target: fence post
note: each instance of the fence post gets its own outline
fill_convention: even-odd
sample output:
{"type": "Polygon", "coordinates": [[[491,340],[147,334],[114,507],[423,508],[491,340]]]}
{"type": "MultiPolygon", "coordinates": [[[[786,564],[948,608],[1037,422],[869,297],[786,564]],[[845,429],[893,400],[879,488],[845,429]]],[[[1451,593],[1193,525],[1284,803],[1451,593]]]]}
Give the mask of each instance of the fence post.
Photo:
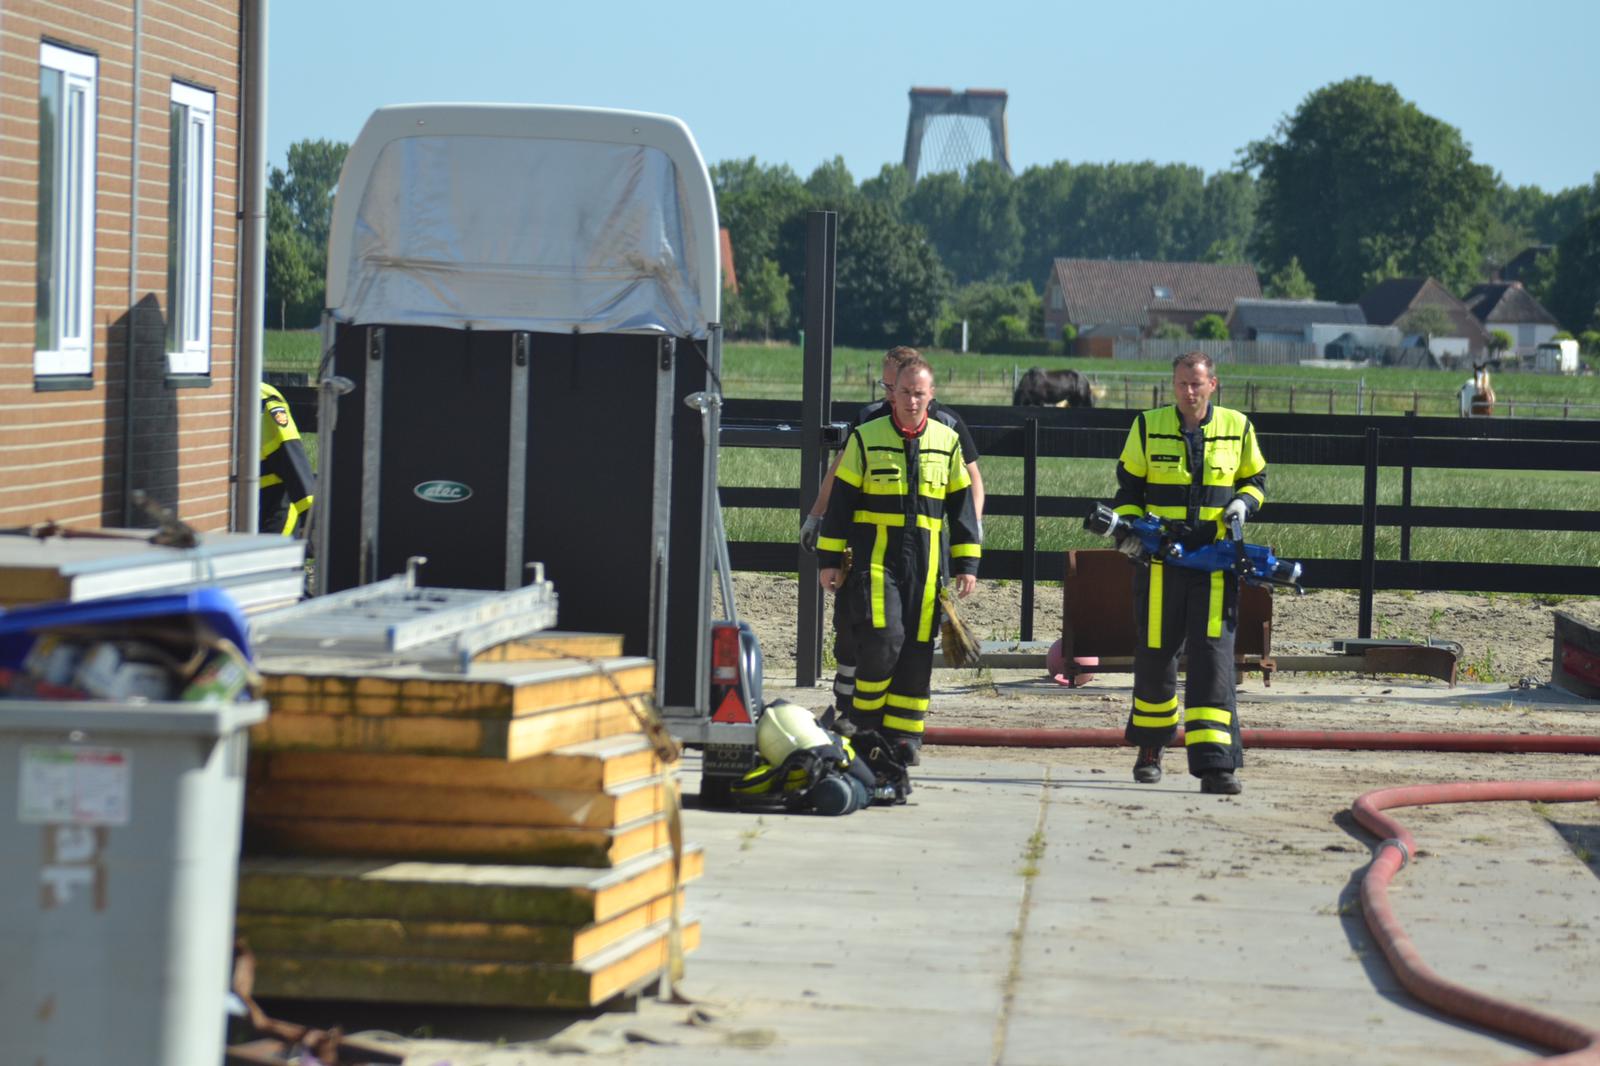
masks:
{"type": "Polygon", "coordinates": [[[1038,513],[1037,470],[1039,443],[1039,421],[1037,417],[1029,417],[1024,422],[1023,543],[1023,566],[1021,612],[1021,641],[1033,640],[1033,629],[1035,594],[1036,548],[1038,513]]]}
{"type": "MultiPolygon", "coordinates": [[[[1410,455],[1408,450],[1406,463],[1402,472],[1402,522],[1400,532],[1400,561],[1410,561],[1410,544],[1411,536],[1410,513],[1413,496],[1413,469],[1410,463],[1410,455]]],[[[1406,435],[1408,442],[1415,439],[1414,422],[1415,412],[1407,412],[1406,435]]]]}
{"type": "Polygon", "coordinates": [[[1295,403],[1296,385],[1290,384],[1288,391],[1288,413],[1295,413],[1295,403]]]}
{"type": "Polygon", "coordinates": [[[1420,405],[1420,392],[1414,389],[1413,398],[1412,414],[1418,413],[1420,405]]]}
{"type": "Polygon", "coordinates": [[[1376,569],[1375,540],[1377,509],[1379,430],[1375,425],[1366,429],[1362,513],[1362,540],[1360,564],[1361,583],[1358,616],[1358,636],[1363,639],[1371,638],[1373,602],[1376,569]]]}
{"type": "Polygon", "coordinates": [[[1358,378],[1357,389],[1357,397],[1356,414],[1359,416],[1363,414],[1364,385],[1364,377],[1358,378]]]}
{"type": "Polygon", "coordinates": [[[1328,413],[1331,415],[1335,413],[1335,390],[1330,387],[1328,394],[1328,413]]]}
{"type": "MultiPolygon", "coordinates": [[[[807,213],[806,266],[804,309],[807,340],[803,352],[802,420],[800,496],[801,519],[817,496],[830,458],[822,443],[821,427],[831,416],[831,370],[835,316],[835,278],[838,214],[830,211],[812,211],[807,213]]],[[[796,685],[803,688],[814,686],[821,671],[824,600],[818,578],[818,557],[797,547],[798,597],[796,659],[796,685]]]]}

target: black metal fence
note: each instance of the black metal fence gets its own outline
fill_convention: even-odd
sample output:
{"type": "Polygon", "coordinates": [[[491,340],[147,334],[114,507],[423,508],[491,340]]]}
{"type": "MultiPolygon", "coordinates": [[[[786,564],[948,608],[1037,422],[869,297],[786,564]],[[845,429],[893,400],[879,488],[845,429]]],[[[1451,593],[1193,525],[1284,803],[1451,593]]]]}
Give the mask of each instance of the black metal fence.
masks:
{"type": "MultiPolygon", "coordinates": [[[[1412,470],[1419,468],[1600,471],[1600,422],[1535,419],[1477,419],[1260,413],[1251,417],[1272,464],[1361,467],[1365,471],[1361,504],[1267,503],[1257,520],[1281,524],[1360,526],[1360,558],[1308,560],[1306,587],[1354,589],[1360,592],[1359,636],[1370,637],[1373,593],[1379,589],[1452,590],[1600,595],[1600,568],[1542,563],[1484,563],[1411,560],[1411,531],[1417,527],[1600,532],[1600,513],[1580,510],[1418,506],[1412,503],[1412,470]],[[1402,470],[1401,503],[1378,504],[1378,471],[1385,466],[1402,470]],[[1400,529],[1399,560],[1376,558],[1376,529],[1381,526],[1400,529]]],[[[1120,454],[1135,410],[961,407],[982,454],[1023,459],[1022,495],[988,494],[984,513],[1022,517],[1022,549],[985,551],[981,576],[1019,580],[1022,585],[1021,639],[1031,639],[1035,582],[1060,579],[1064,568],[1059,553],[1036,550],[1039,518],[1080,518],[1102,497],[1038,496],[1038,460],[1048,457],[1114,460],[1120,454]]],[[[723,408],[722,446],[804,448],[820,430],[805,431],[798,401],[729,400],[723,408]]],[[[799,572],[814,579],[814,560],[791,542],[742,542],[729,545],[734,569],[799,572]]],[[[796,488],[724,488],[720,491],[724,508],[802,508],[796,488]]],[[[834,404],[833,418],[848,421],[859,405],[834,404]]]]}

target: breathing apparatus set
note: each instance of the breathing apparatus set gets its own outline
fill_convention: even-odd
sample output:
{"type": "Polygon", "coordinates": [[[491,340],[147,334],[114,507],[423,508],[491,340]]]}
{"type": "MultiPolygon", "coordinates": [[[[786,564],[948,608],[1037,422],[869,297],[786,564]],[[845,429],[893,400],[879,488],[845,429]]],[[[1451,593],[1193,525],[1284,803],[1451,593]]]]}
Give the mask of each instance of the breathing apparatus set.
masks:
{"type": "Polygon", "coordinates": [[[757,727],[757,748],[762,762],[731,787],[732,796],[742,807],[777,806],[794,813],[807,812],[833,816],[848,814],[871,805],[904,803],[910,790],[908,774],[887,743],[872,731],[835,732],[824,727],[810,710],[780,698],[763,709],[757,727]]]}

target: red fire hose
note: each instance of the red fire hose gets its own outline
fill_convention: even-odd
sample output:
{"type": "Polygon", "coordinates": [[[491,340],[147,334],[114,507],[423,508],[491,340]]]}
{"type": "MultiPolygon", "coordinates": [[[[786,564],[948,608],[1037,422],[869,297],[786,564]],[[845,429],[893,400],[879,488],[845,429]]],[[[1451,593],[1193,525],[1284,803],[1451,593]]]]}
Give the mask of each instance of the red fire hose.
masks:
{"type": "MultiPolygon", "coordinates": [[[[1600,736],[1475,733],[1387,732],[1244,729],[1240,732],[1244,746],[1258,748],[1439,751],[1450,752],[1600,754],[1600,736]]],[[[1028,728],[932,727],[925,730],[925,744],[1035,748],[1114,747],[1126,745],[1122,728],[1074,728],[1062,729],[1028,728]]],[[[1184,742],[1181,729],[1172,744],[1176,747],[1184,742]]]]}
{"type": "MultiPolygon", "coordinates": [[[[1559,802],[1600,800],[1600,781],[1533,781],[1441,784],[1380,789],[1361,796],[1352,807],[1357,821],[1382,841],[1361,883],[1361,897],[1367,924],[1404,988],[1432,1007],[1472,1023],[1562,1052],[1558,1057],[1538,1062],[1600,1066],[1600,1031],[1483,994],[1445,980],[1426,966],[1388,903],[1387,885],[1414,853],[1414,840],[1405,828],[1382,812],[1386,808],[1439,803],[1504,800],[1559,802]]],[[[1600,754],[1600,736],[1245,729],[1240,732],[1245,747],[1316,749],[1446,751],[1454,752],[1600,754]]],[[[934,744],[1037,748],[1114,747],[1126,744],[1121,728],[1029,729],[941,727],[927,729],[924,742],[934,744]]],[[[1173,744],[1182,744],[1181,730],[1173,744]]]]}
{"type": "Polygon", "coordinates": [[[1351,806],[1357,821],[1382,841],[1361,883],[1361,899],[1366,922],[1405,990],[1434,1008],[1472,1023],[1565,1053],[1553,1059],[1536,1060],[1543,1063],[1600,1064],[1600,1031],[1483,994],[1445,980],[1426,965],[1390,906],[1386,890],[1393,875],[1406,865],[1415,849],[1411,835],[1400,823],[1380,812],[1395,807],[1445,803],[1509,800],[1564,802],[1600,799],[1600,781],[1504,781],[1498,782],[1438,784],[1378,789],[1362,796],[1351,806]]]}

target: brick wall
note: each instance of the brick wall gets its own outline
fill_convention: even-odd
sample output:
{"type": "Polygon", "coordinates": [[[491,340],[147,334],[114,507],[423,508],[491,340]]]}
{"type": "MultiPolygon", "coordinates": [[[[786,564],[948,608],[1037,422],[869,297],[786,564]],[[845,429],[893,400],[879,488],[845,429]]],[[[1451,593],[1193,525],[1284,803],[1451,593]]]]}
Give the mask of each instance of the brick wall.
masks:
{"type": "Polygon", "coordinates": [[[125,487],[141,488],[199,529],[220,530],[229,527],[237,279],[240,14],[237,0],[144,0],[136,34],[132,0],[6,0],[0,15],[0,527],[50,519],[78,525],[122,525],[125,487]],[[38,155],[39,44],[44,40],[98,55],[92,388],[37,392],[33,373],[38,155]],[[216,93],[210,376],[206,387],[168,380],[166,355],[169,117],[171,87],[175,79],[216,93]]]}

